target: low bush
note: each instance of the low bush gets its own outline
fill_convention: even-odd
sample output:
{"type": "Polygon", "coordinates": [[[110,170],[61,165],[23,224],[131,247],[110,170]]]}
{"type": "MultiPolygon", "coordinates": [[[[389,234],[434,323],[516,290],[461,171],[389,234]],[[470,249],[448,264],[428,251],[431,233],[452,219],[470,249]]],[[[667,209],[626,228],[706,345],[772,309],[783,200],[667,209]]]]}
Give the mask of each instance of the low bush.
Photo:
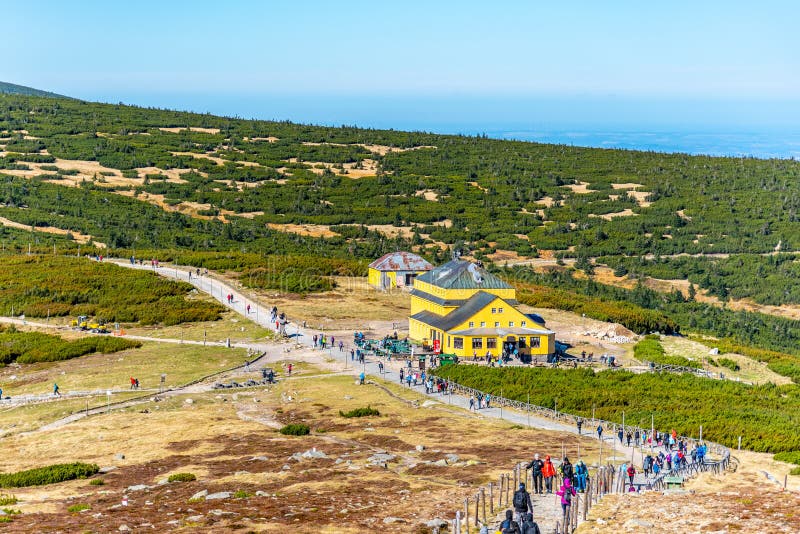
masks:
{"type": "Polygon", "coordinates": [[[14,495],[8,494],[0,494],[0,506],[5,506],[17,504],[18,500],[14,495]]]}
{"type": "Polygon", "coordinates": [[[8,364],[12,362],[23,363],[49,362],[66,360],[97,352],[106,354],[141,347],[142,343],[138,341],[115,337],[90,336],[72,341],[67,341],[58,336],[36,332],[22,332],[12,328],[4,330],[0,327],[0,363],[8,364]]]}
{"type": "Polygon", "coordinates": [[[719,366],[727,368],[732,371],[736,371],[740,370],[739,364],[735,361],[729,358],[721,358],[718,362],[719,366]]]}
{"type": "Polygon", "coordinates": [[[99,471],[99,467],[95,464],[88,464],[76,462],[68,464],[59,464],[13,473],[0,473],[0,487],[25,487],[52,484],[70,480],[86,478],[95,474],[99,471]]]}
{"type": "Polygon", "coordinates": [[[176,473],[168,476],[168,482],[172,483],[173,482],[188,482],[196,480],[196,476],[192,473],[176,473]]]}
{"type": "Polygon", "coordinates": [[[800,465],[800,451],[787,451],[775,454],[774,458],[775,460],[800,465]]]}
{"type": "Polygon", "coordinates": [[[310,426],[303,424],[290,424],[285,426],[280,429],[280,433],[286,435],[302,436],[310,434],[310,426]]]}
{"type": "Polygon", "coordinates": [[[87,504],[75,504],[75,505],[68,506],[67,511],[71,513],[78,513],[90,509],[90,506],[87,504]]]}
{"type": "Polygon", "coordinates": [[[380,416],[380,412],[376,409],[371,408],[371,406],[366,406],[368,407],[363,407],[354,409],[347,412],[339,411],[339,416],[346,418],[356,418],[374,416],[380,416]]]}
{"type": "Polygon", "coordinates": [[[698,362],[692,361],[682,356],[665,354],[662,344],[660,343],[658,335],[648,335],[641,341],[634,346],[634,357],[641,361],[647,361],[659,364],[695,368],[700,368],[703,366],[698,362]]]}
{"type": "Polygon", "coordinates": [[[792,475],[800,475],[800,466],[797,467],[792,469],[789,474],[792,475]]]}
{"type": "Polygon", "coordinates": [[[243,490],[237,490],[237,491],[233,493],[233,498],[240,499],[246,499],[251,497],[254,495],[251,493],[249,493],[243,490]]]}
{"type": "Polygon", "coordinates": [[[100,486],[105,484],[104,480],[101,478],[95,478],[90,481],[90,485],[96,486],[100,486]]]}

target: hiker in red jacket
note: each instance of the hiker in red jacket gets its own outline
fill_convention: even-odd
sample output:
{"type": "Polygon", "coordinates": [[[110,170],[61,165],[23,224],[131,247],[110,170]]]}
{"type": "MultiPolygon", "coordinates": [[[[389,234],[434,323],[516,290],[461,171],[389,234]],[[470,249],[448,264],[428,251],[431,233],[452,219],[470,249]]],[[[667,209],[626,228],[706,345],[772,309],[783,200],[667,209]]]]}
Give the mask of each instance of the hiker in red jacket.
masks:
{"type": "Polygon", "coordinates": [[[635,473],[636,475],[636,470],[633,464],[630,464],[627,469],[627,474],[629,478],[630,484],[632,486],[634,481],[635,473]]]}

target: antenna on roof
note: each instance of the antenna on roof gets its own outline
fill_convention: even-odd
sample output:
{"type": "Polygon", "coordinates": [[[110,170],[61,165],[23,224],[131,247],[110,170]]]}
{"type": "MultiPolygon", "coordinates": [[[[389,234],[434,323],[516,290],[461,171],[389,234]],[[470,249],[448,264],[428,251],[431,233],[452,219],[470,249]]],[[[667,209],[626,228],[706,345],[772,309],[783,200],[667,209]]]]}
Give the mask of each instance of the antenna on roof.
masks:
{"type": "Polygon", "coordinates": [[[461,254],[460,250],[454,249],[452,252],[452,260],[458,260],[461,254]]]}

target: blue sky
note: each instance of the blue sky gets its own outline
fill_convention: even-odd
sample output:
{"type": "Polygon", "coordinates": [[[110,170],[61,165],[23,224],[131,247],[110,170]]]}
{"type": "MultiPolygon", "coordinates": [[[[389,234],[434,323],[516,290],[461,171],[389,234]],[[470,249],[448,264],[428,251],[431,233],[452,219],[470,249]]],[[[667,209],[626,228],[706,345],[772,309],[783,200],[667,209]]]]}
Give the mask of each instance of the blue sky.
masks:
{"type": "Polygon", "coordinates": [[[236,108],[234,100],[270,95],[282,102],[346,102],[350,99],[427,99],[430,109],[438,98],[465,102],[458,114],[475,107],[467,103],[498,100],[553,102],[568,115],[574,101],[591,110],[593,102],[609,102],[612,114],[616,106],[652,109],[656,102],[670,103],[659,112],[667,120],[674,109],[681,109],[688,121],[693,108],[702,114],[713,108],[713,115],[723,121],[735,108],[754,120],[763,112],[779,123],[786,107],[794,121],[800,114],[800,33],[796,29],[800,5],[790,1],[548,1],[266,1],[79,1],[42,0],[35,2],[10,2],[3,5],[4,50],[0,79],[84,98],[189,108],[249,116],[248,107],[236,108]]]}

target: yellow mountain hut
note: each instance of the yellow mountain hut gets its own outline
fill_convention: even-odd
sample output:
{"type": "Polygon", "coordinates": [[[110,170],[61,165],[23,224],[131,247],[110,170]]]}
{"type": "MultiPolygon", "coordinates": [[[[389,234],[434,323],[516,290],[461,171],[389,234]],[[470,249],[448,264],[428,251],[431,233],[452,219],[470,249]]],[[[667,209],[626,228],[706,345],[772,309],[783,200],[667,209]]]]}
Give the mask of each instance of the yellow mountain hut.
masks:
{"type": "Polygon", "coordinates": [[[457,355],[461,358],[487,355],[498,356],[505,352],[511,354],[516,350],[520,356],[550,355],[555,352],[555,332],[546,329],[537,315],[524,313],[517,308],[516,289],[472,262],[455,259],[414,278],[411,294],[411,314],[409,318],[409,338],[438,347],[440,352],[457,355]]]}
{"type": "Polygon", "coordinates": [[[415,254],[401,251],[386,254],[370,264],[368,272],[368,283],[374,287],[382,290],[396,288],[412,287],[413,281],[415,277],[434,268],[428,261],[415,254]]]}

